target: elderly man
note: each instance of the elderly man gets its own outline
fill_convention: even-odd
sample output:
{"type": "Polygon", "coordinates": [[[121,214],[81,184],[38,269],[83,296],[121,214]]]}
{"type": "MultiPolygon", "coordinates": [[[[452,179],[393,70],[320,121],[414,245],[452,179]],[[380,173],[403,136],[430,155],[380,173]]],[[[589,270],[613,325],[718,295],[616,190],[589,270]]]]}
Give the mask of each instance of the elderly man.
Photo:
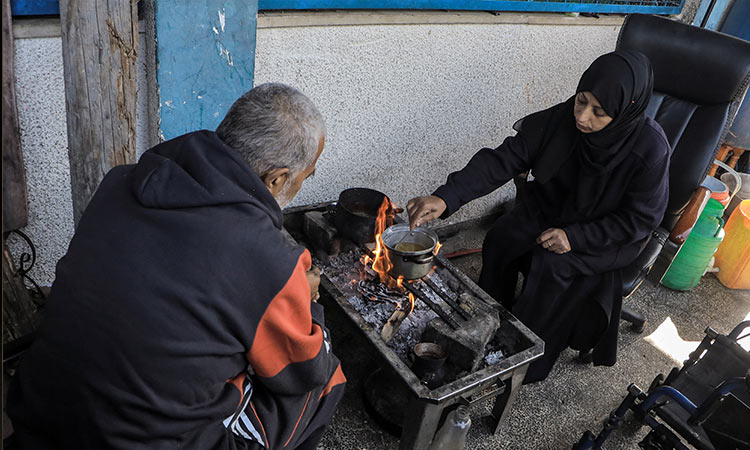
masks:
{"type": "Polygon", "coordinates": [[[116,167],[106,175],[81,220],[67,252],[58,265],[43,324],[34,343],[21,362],[9,400],[9,411],[22,449],[315,449],[343,392],[345,380],[329,342],[322,307],[316,303],[319,274],[311,270],[310,253],[287,242],[282,235],[282,207],[296,195],[304,179],[312,175],[324,145],[325,130],[323,118],[312,102],[299,91],[281,84],[262,84],[242,96],[232,107],[216,131],[197,131],[165,142],[144,153],[138,164],[116,167]]]}

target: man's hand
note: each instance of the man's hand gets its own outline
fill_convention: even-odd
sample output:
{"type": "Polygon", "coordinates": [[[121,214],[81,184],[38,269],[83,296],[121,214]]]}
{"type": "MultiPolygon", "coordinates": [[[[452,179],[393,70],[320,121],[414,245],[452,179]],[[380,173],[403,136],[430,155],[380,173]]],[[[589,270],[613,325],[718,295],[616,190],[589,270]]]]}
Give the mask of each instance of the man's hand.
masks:
{"type": "Polygon", "coordinates": [[[442,198],[435,196],[424,196],[410,199],[407,204],[407,211],[411,229],[424,224],[440,217],[447,208],[447,206],[442,198]]]}
{"type": "Polygon", "coordinates": [[[316,303],[320,296],[319,294],[320,274],[320,270],[316,265],[312,265],[310,269],[306,272],[306,276],[310,287],[311,300],[316,303]]]}
{"type": "Polygon", "coordinates": [[[563,254],[570,251],[571,247],[566,234],[564,230],[557,228],[550,228],[541,233],[540,236],[536,239],[536,243],[540,245],[547,250],[551,251],[558,254],[563,254]]]}

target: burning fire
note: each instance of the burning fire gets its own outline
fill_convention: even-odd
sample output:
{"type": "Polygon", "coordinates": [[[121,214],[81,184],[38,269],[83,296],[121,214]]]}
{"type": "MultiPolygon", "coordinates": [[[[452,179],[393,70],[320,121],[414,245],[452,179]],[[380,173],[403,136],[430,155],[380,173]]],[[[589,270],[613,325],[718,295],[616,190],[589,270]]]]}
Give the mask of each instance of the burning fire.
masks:
{"type": "Polygon", "coordinates": [[[372,259],[365,255],[365,263],[372,261],[372,269],[378,273],[380,281],[388,287],[391,288],[397,286],[400,290],[402,281],[396,281],[388,274],[392,266],[384,250],[384,243],[381,236],[384,231],[392,220],[392,216],[388,214],[391,209],[391,205],[389,199],[385,198],[378,211],[375,226],[375,241],[376,247],[374,251],[374,258],[372,259]]]}
{"type": "MultiPolygon", "coordinates": [[[[362,256],[361,261],[364,266],[371,266],[372,270],[377,273],[380,282],[390,289],[396,289],[401,292],[406,291],[403,287],[404,279],[400,276],[395,280],[389,273],[392,266],[384,249],[385,245],[382,239],[382,232],[393,223],[392,206],[388,198],[385,198],[378,211],[375,226],[375,247],[372,257],[366,254],[362,256]]],[[[414,310],[415,304],[415,296],[410,292],[408,293],[409,307],[408,316],[414,310]]],[[[436,256],[443,245],[438,241],[433,252],[436,256]]]]}

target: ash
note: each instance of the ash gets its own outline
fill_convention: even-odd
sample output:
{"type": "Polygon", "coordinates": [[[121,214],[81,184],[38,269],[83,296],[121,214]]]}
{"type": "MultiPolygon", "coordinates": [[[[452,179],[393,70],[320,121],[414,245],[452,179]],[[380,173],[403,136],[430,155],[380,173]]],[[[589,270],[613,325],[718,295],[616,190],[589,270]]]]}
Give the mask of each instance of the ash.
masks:
{"type": "MultiPolygon", "coordinates": [[[[385,324],[397,308],[409,310],[410,306],[408,294],[388,289],[377,280],[369,280],[369,267],[365,268],[360,260],[361,252],[354,250],[329,258],[327,262],[319,261],[315,262],[326,276],[339,290],[347,300],[369,325],[379,334],[385,324]],[[365,279],[361,280],[364,271],[365,279]]],[[[438,316],[432,309],[417,298],[414,309],[404,321],[397,332],[387,344],[405,363],[411,364],[413,347],[420,342],[422,334],[428,323],[438,316]]],[[[421,282],[413,282],[415,287],[446,311],[450,310],[441,297],[421,282]]],[[[452,297],[456,297],[442,278],[433,272],[429,278],[452,297]]]]}
{"type": "Polygon", "coordinates": [[[496,350],[498,351],[493,351],[489,353],[485,356],[484,361],[488,366],[491,365],[495,364],[504,358],[505,356],[504,352],[501,350],[496,350]]]}

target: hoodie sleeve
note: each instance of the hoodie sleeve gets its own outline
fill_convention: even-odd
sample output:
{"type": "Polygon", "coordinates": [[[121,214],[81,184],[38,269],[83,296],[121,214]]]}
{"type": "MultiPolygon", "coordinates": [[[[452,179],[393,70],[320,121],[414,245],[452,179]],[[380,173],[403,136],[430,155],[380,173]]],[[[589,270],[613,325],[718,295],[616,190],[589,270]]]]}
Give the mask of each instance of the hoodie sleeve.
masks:
{"type": "Polygon", "coordinates": [[[484,148],[478,151],[463,169],[450,174],[445,184],[437,189],[433,194],[443,199],[448,207],[441,218],[445,218],[454,213],[463,205],[477,198],[487,195],[511,180],[514,176],[530,169],[529,157],[521,137],[517,135],[508,138],[496,149],[484,148]]]}
{"type": "Polygon", "coordinates": [[[280,394],[289,395],[306,393],[326,384],[338,361],[331,351],[330,341],[324,323],[323,307],[311,301],[309,285],[305,274],[311,265],[310,251],[304,250],[286,284],[271,301],[261,319],[256,332],[255,337],[247,357],[258,381],[269,391],[280,394]]]}
{"type": "Polygon", "coordinates": [[[298,259],[291,275],[284,286],[273,298],[262,316],[247,358],[253,373],[249,378],[239,377],[238,387],[243,393],[243,384],[251,389],[246,402],[241,401],[238,412],[228,423],[227,427],[241,436],[258,442],[266,448],[295,448],[297,444],[307,438],[320,421],[324,423],[333,415],[346,380],[338,360],[332,352],[329,335],[324,323],[324,312],[322,306],[311,301],[309,285],[305,274],[311,265],[310,251],[304,250],[298,259]]]}

